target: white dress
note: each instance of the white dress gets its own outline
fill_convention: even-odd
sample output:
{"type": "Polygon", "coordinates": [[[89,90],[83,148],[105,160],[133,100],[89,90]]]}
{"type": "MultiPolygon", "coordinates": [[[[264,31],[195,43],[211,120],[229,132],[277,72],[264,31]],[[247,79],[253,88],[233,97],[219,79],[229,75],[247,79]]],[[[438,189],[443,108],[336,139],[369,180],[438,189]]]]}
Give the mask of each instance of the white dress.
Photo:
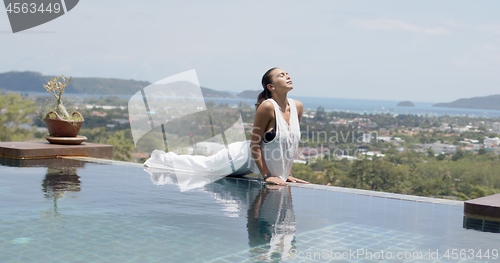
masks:
{"type": "MultiPolygon", "coordinates": [[[[172,152],[166,152],[158,150],[153,151],[150,158],[144,164],[147,171],[158,170],[170,171],[176,174],[197,174],[201,177],[204,176],[212,178],[211,181],[230,175],[243,175],[251,173],[259,173],[250,151],[250,140],[232,143],[212,156],[188,155],[178,155],[172,152]]],[[[285,182],[288,176],[291,166],[296,155],[300,138],[300,130],[296,105],[292,99],[288,99],[290,106],[290,125],[287,124],[281,113],[277,104],[273,99],[269,99],[274,105],[276,120],[276,137],[268,143],[262,142],[261,147],[264,159],[271,174],[275,176],[280,176],[285,182]]]]}
{"type": "Polygon", "coordinates": [[[267,142],[262,141],[261,146],[262,154],[269,171],[274,176],[279,176],[284,181],[286,181],[293,163],[293,161],[297,154],[299,141],[300,141],[300,129],[297,110],[293,99],[288,99],[290,107],[290,125],[288,125],[281,112],[277,103],[272,99],[267,99],[273,103],[274,107],[276,122],[276,136],[272,141],[265,143],[267,142]]]}

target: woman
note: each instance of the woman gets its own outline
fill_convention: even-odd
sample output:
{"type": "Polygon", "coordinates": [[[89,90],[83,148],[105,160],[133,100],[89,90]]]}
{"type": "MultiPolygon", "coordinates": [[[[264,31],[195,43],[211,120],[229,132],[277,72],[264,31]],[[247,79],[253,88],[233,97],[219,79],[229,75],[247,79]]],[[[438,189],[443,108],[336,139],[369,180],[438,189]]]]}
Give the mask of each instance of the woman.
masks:
{"type": "Polygon", "coordinates": [[[257,108],[252,131],[250,146],[253,158],[260,174],[264,176],[266,182],[281,185],[286,184],[285,181],[303,183],[307,182],[293,177],[291,174],[292,165],[298,149],[298,144],[300,140],[300,129],[299,122],[302,116],[303,110],[303,106],[300,101],[287,98],[287,93],[293,89],[293,84],[291,79],[287,72],[279,68],[271,68],[264,75],[262,79],[262,85],[264,89],[259,95],[256,106],[257,108]]]}
{"type": "Polygon", "coordinates": [[[272,68],[265,73],[262,79],[264,90],[258,97],[257,109],[250,141],[245,141],[232,143],[226,148],[211,156],[178,155],[174,153],[154,150],[150,158],[143,164],[149,168],[155,168],[171,170],[178,176],[188,176],[190,181],[198,181],[204,178],[192,178],[191,173],[202,174],[213,179],[221,178],[230,175],[239,176],[253,172],[263,175],[267,183],[273,184],[284,185],[286,181],[293,182],[308,183],[291,176],[291,170],[294,158],[297,153],[300,132],[299,121],[302,115],[303,107],[299,101],[287,99],[287,93],[293,88],[291,79],[286,72],[278,68],[272,68]]]}

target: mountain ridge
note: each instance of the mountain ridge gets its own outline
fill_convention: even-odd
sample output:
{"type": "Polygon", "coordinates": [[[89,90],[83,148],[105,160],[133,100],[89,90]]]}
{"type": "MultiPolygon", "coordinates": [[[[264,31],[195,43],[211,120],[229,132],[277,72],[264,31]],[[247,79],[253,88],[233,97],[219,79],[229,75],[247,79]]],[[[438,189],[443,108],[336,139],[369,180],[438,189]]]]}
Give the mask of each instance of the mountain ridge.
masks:
{"type": "Polygon", "coordinates": [[[438,103],[431,105],[434,107],[463,108],[474,109],[483,109],[496,110],[500,110],[500,94],[493,95],[485,96],[481,97],[463,98],[447,103],[438,103]]]}
{"type": "MultiPolygon", "coordinates": [[[[132,95],[141,89],[151,84],[147,81],[130,80],[114,78],[75,77],[74,77],[67,89],[67,92],[84,94],[121,95],[132,95]]],[[[48,80],[55,76],[42,75],[41,73],[32,71],[9,71],[11,72],[0,73],[0,90],[22,92],[44,92],[43,86],[48,80]]],[[[464,98],[445,103],[438,103],[431,105],[434,107],[460,108],[494,110],[500,110],[500,94],[479,97],[464,98]]],[[[256,99],[258,95],[262,90],[245,90],[241,92],[232,92],[220,91],[204,87],[201,87],[202,93],[204,97],[213,98],[229,98],[256,99]]]]}
{"type": "MultiPolygon", "coordinates": [[[[66,91],[72,93],[84,94],[85,93],[109,95],[132,95],[141,89],[151,84],[147,81],[130,80],[114,78],[80,77],[73,77],[66,91]]],[[[43,85],[55,76],[42,75],[40,72],[26,71],[9,71],[11,72],[0,73],[0,90],[22,92],[44,92],[43,85]]],[[[220,91],[204,87],[200,87],[204,97],[219,98],[249,98],[253,99],[258,96],[251,97],[252,94],[258,94],[258,91],[245,91],[234,94],[229,92],[220,91]]]]}

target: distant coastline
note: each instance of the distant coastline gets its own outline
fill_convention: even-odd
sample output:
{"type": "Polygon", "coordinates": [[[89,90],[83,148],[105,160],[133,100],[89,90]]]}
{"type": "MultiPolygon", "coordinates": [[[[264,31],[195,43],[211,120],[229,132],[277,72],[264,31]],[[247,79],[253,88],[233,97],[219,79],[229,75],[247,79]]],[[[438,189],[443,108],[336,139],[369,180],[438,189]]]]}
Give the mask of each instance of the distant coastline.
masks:
{"type": "Polygon", "coordinates": [[[475,109],[481,109],[500,110],[500,95],[490,95],[490,96],[467,98],[458,99],[452,102],[446,103],[439,103],[432,105],[435,107],[462,108],[475,109]]]}
{"type": "MultiPolygon", "coordinates": [[[[144,81],[130,80],[110,78],[83,78],[73,77],[71,83],[67,90],[68,93],[85,94],[100,94],[113,96],[114,95],[132,95],[141,89],[151,84],[150,82],[144,81]]],[[[48,80],[55,76],[47,76],[37,72],[25,71],[21,72],[17,71],[10,71],[12,72],[0,73],[0,90],[20,92],[43,92],[43,86],[48,80]]],[[[256,98],[260,91],[245,91],[237,93],[228,92],[211,89],[205,87],[201,87],[202,92],[204,97],[217,98],[238,98],[245,99],[256,98]]]]}
{"type": "MultiPolygon", "coordinates": [[[[306,107],[314,108],[320,106],[325,107],[325,110],[332,111],[345,111],[375,113],[420,114],[435,114],[440,115],[447,114],[452,115],[495,116],[500,116],[497,112],[492,112],[493,115],[484,110],[500,111],[500,95],[491,95],[491,96],[462,99],[447,103],[411,102],[404,104],[412,107],[399,107],[404,102],[390,101],[377,101],[357,99],[298,97],[297,98],[302,100],[306,107]]],[[[122,98],[126,98],[134,94],[141,89],[151,84],[150,82],[109,78],[78,78],[74,77],[67,91],[68,94],[80,94],[85,97],[104,96],[117,96],[122,98]]],[[[27,71],[21,72],[15,71],[4,73],[0,73],[0,90],[31,94],[40,93],[44,93],[43,86],[52,76],[45,76],[40,73],[27,71]]],[[[201,87],[204,98],[215,99],[222,101],[236,101],[243,100],[252,106],[261,90],[248,90],[240,92],[232,92],[222,91],[201,87]]]]}

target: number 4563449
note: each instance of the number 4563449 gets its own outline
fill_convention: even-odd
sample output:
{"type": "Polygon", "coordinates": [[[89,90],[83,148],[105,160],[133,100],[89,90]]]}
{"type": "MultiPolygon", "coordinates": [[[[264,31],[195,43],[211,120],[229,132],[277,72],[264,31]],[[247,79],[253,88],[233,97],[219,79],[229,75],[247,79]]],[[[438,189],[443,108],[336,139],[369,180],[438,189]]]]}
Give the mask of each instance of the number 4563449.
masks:
{"type": "Polygon", "coordinates": [[[53,3],[55,4],[50,3],[44,7],[43,3],[9,3],[9,4],[5,10],[9,13],[14,13],[16,14],[21,13],[25,14],[30,13],[42,13],[46,12],[50,13],[54,12],[55,13],[59,13],[61,10],[61,5],[58,3],[53,3]]]}
{"type": "Polygon", "coordinates": [[[490,259],[497,259],[499,255],[498,254],[498,250],[496,249],[491,249],[493,250],[487,249],[483,250],[479,249],[480,250],[470,249],[447,249],[444,254],[443,257],[449,259],[479,259],[483,258],[490,259]]]}

